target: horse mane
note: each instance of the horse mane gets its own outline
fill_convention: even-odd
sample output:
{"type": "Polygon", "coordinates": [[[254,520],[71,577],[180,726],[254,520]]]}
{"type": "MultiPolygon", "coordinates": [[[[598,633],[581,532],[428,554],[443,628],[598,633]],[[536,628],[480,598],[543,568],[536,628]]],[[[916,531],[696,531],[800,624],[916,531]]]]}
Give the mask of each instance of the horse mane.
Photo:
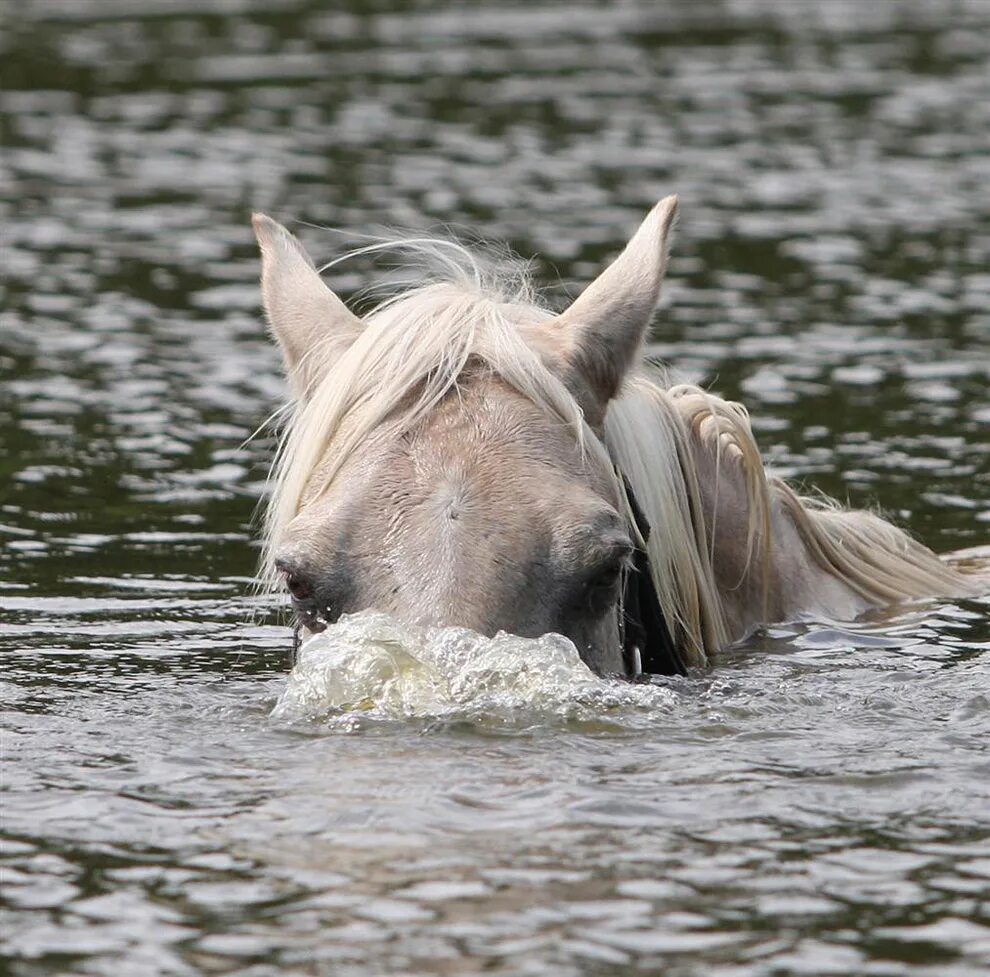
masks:
{"type": "Polygon", "coordinates": [[[632,535],[646,547],[660,610],[688,664],[699,664],[733,639],[713,566],[714,516],[705,513],[692,443],[697,438],[715,448],[716,475],[727,457],[736,461],[743,480],[747,513],[746,570],[762,574],[766,605],[775,510],[787,513],[813,561],[871,603],[959,591],[964,578],[910,536],[871,513],[843,510],[835,503],[804,498],[783,482],[767,474],[744,408],[691,385],[672,385],[663,373],[642,368],[631,376],[607,411],[602,438],[587,425],[578,402],[525,340],[524,329],[551,320],[553,313],[539,305],[526,273],[445,239],[404,238],[379,241],[343,257],[382,251],[404,255],[426,284],[395,291],[363,317],[363,328],[345,352],[330,344],[311,350],[310,357],[328,357],[327,371],[302,400],[291,406],[272,470],[261,570],[262,584],[276,587],[275,550],[288,522],[331,481],[345,460],[382,424],[399,423],[410,429],[455,389],[470,363],[479,362],[528,399],[571,427],[586,457],[610,473],[632,535]],[[653,532],[643,541],[626,494],[627,483],[653,532]]]}
{"type": "MultiPolygon", "coordinates": [[[[731,641],[722,598],[716,583],[711,550],[706,540],[705,522],[698,476],[690,445],[690,432],[663,374],[639,372],[627,380],[619,397],[612,401],[606,414],[604,434],[607,451],[625,478],[653,531],[645,542],[650,567],[661,608],[675,632],[675,639],[689,664],[704,663],[708,654],[731,641]]],[[[754,537],[753,514],[763,508],[759,484],[749,492],[750,537],[754,537]]],[[[713,417],[722,415],[729,402],[710,397],[713,417]]]]}
{"type": "Polygon", "coordinates": [[[714,510],[705,512],[692,444],[711,447],[716,458],[715,493],[726,462],[732,463],[743,481],[747,521],[745,573],[754,573],[763,586],[763,620],[767,622],[775,515],[783,514],[794,525],[811,561],[870,604],[885,604],[907,599],[973,592],[975,584],[905,532],[870,511],[845,509],[829,498],[802,496],[783,480],[768,474],[744,407],[689,384],[669,384],[661,371],[642,372],[630,378],[606,415],[605,438],[609,453],[626,477],[648,520],[663,531],[654,532],[646,545],[658,592],[673,593],[685,659],[691,664],[704,664],[710,654],[731,641],[723,600],[715,580],[714,557],[717,529],[714,510]]]}

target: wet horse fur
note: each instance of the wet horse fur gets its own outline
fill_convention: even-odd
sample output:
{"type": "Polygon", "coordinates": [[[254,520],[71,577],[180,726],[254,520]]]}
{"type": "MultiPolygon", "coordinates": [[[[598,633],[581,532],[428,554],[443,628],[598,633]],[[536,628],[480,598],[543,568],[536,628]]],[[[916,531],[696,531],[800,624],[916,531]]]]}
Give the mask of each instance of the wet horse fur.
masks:
{"type": "Polygon", "coordinates": [[[494,272],[469,250],[446,241],[402,240],[390,244],[435,266],[421,285],[398,292],[360,319],[328,288],[298,239],[269,217],[256,214],[253,223],[262,254],[262,293],[271,331],[282,351],[294,400],[275,463],[265,529],[262,575],[270,587],[288,586],[300,624],[315,632],[345,613],[376,607],[414,625],[465,626],[488,636],[502,630],[529,638],[556,631],[572,639],[586,663],[599,674],[633,675],[638,667],[627,637],[646,621],[663,622],[679,661],[694,667],[763,624],[808,615],[850,620],[869,607],[909,598],[972,593],[976,581],[874,514],[802,497],[766,471],[744,408],[693,385],[674,384],[642,358],[642,346],[659,299],[678,201],[670,196],[656,205],[621,253],[562,314],[540,306],[524,276],[494,272]],[[649,573],[649,587],[635,592],[654,604],[629,617],[630,574],[649,573]]]}

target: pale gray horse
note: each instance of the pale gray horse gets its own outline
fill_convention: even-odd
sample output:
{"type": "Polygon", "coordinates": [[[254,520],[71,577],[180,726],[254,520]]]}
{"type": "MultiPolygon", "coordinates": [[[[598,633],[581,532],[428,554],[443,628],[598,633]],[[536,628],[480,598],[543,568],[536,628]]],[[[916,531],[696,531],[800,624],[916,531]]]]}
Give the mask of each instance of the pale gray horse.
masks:
{"type": "MultiPolygon", "coordinates": [[[[263,298],[272,332],[282,351],[295,402],[275,466],[267,521],[263,572],[271,585],[287,584],[302,626],[315,632],[344,613],[375,607],[411,624],[463,626],[489,636],[500,630],[526,637],[558,632],[572,639],[587,664],[600,674],[631,675],[638,671],[643,648],[661,627],[673,659],[655,670],[702,664],[719,648],[766,623],[809,614],[849,620],[869,606],[914,597],[970,594],[978,583],[879,517],[804,498],[766,473],[744,409],[691,385],[669,386],[641,362],[641,345],[657,306],[677,203],[671,196],[656,205],[616,260],[560,315],[537,306],[530,293],[479,271],[473,256],[463,248],[450,274],[391,297],[362,320],[326,286],[298,240],[270,217],[255,215],[254,226],[263,257],[263,298]]],[[[400,246],[438,255],[447,245],[405,241],[400,246]]]]}

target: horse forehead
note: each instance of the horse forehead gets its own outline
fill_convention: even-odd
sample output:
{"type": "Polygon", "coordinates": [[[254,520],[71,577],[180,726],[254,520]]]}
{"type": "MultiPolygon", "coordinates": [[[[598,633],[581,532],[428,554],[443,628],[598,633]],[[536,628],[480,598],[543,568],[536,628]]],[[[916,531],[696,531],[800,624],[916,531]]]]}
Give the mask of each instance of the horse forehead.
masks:
{"type": "Polygon", "coordinates": [[[497,386],[473,390],[404,439],[390,478],[406,481],[401,497],[410,521],[426,532],[435,529],[451,538],[468,538],[491,529],[490,546],[499,538],[507,545],[530,549],[557,548],[564,543],[579,549],[585,536],[592,540],[613,530],[618,522],[611,473],[599,470],[581,450],[573,429],[520,396],[501,396],[497,386]]]}
{"type": "Polygon", "coordinates": [[[475,382],[449,396],[412,431],[403,438],[403,448],[422,463],[461,472],[496,470],[501,467],[524,466],[531,463],[541,468],[577,472],[584,466],[575,430],[571,426],[494,378],[475,382]]]}
{"type": "Polygon", "coordinates": [[[384,426],[363,441],[342,466],[327,491],[315,493],[301,515],[306,523],[333,515],[372,522],[393,521],[411,510],[477,518],[486,513],[514,522],[520,508],[532,520],[542,505],[562,512],[615,502],[610,498],[611,476],[583,454],[573,427],[496,379],[477,378],[460,386],[409,429],[399,417],[384,426]]]}
{"type": "Polygon", "coordinates": [[[426,546],[444,542],[455,548],[479,539],[495,549],[580,552],[597,539],[621,530],[613,471],[581,450],[575,428],[494,377],[473,377],[448,396],[409,430],[399,418],[365,441],[343,465],[330,487],[299,515],[293,536],[340,537],[336,545],[351,549],[357,536],[410,547],[414,537],[426,546]]]}
{"type": "Polygon", "coordinates": [[[500,501],[523,503],[528,499],[551,498],[557,507],[567,508],[569,501],[579,507],[617,506],[615,473],[598,452],[583,449],[575,425],[532,401],[497,378],[483,378],[450,396],[414,430],[406,433],[395,450],[413,465],[416,480],[442,494],[469,494],[496,503],[500,501]]]}

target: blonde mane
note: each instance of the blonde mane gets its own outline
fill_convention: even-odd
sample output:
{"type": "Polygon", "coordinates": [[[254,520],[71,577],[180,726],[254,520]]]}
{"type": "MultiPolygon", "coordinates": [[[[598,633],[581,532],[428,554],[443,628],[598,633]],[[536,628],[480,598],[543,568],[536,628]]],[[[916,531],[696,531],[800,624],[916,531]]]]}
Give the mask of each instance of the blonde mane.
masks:
{"type": "Polygon", "coordinates": [[[361,330],[344,350],[336,338],[309,351],[308,356],[327,359],[327,371],[290,413],[272,471],[272,491],[266,515],[262,576],[267,585],[275,586],[274,552],[289,522],[315,494],[328,486],[343,463],[382,424],[396,422],[410,429],[456,388],[469,363],[480,362],[508,385],[572,429],[587,459],[611,474],[632,534],[646,546],[660,608],[688,664],[697,664],[738,636],[732,633],[714,569],[715,513],[705,513],[693,445],[706,442],[716,453],[716,482],[727,458],[741,474],[746,500],[746,572],[760,574],[766,609],[775,511],[788,514],[813,562],[871,603],[966,590],[965,578],[898,529],[875,516],[800,497],[786,484],[767,475],[744,408],[692,386],[670,385],[662,374],[636,370],[607,411],[602,438],[589,427],[576,400],[525,340],[522,328],[550,320],[554,314],[538,305],[524,274],[506,275],[451,241],[406,240],[359,249],[361,253],[382,249],[409,253],[434,270],[424,285],[396,293],[363,318],[361,330]],[[624,489],[627,482],[653,531],[647,541],[641,540],[624,489]]]}

